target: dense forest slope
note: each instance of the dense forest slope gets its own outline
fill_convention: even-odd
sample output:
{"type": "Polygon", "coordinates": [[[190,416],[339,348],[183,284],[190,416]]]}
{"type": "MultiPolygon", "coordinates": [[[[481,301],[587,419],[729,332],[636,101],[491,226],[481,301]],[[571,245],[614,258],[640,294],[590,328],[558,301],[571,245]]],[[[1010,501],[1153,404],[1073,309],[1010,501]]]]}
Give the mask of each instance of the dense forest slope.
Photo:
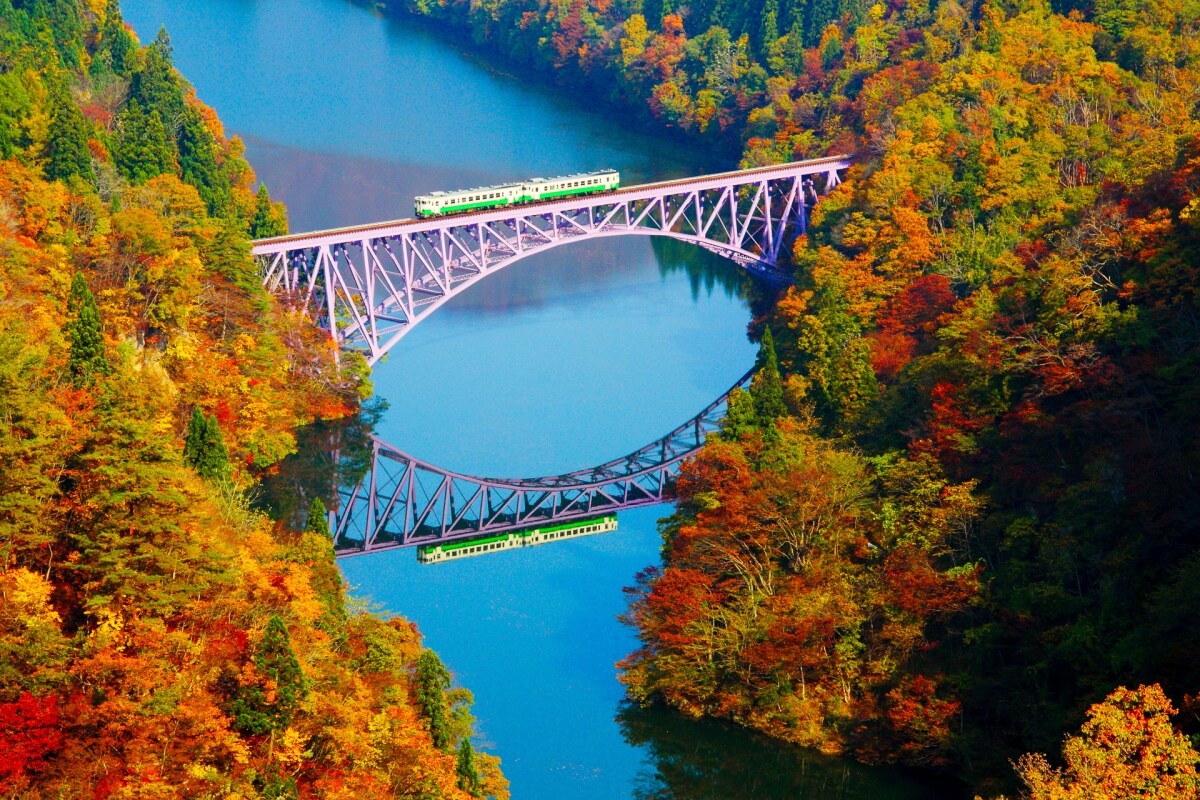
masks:
{"type": "Polygon", "coordinates": [[[247,493],[257,473],[294,449],[296,425],[351,412],[364,389],[362,364],[344,358],[339,370],[327,338],[261,289],[248,249],[248,237],[286,230],[282,210],[259,190],[237,140],[225,140],[218,121],[174,70],[165,33],[146,49],[138,47],[114,3],[0,0],[0,797],[459,798],[508,795],[495,759],[471,752],[469,694],[449,688],[449,675],[407,622],[382,619],[348,605],[319,503],[303,532],[287,531],[251,510],[247,493]]]}
{"type": "MultiPolygon", "coordinates": [[[[1088,707],[1113,693],[1083,733],[1113,743],[1113,719],[1200,724],[1188,695],[1200,689],[1200,462],[1200,331],[1196,298],[1200,248],[1200,8],[1195,3],[1116,0],[890,0],[714,0],[387,0],[383,5],[470,29],[477,41],[573,86],[585,85],[701,142],[740,146],[748,165],[847,151],[859,158],[849,180],[815,210],[812,231],[794,249],[796,282],[754,329],[770,327],[754,392],[739,399],[724,433],[683,473],[678,511],[664,526],[666,567],[642,575],[629,612],[644,644],[623,666],[632,697],[732,719],[796,742],[874,760],[947,767],[985,779],[1009,772],[1005,761],[1028,749],[1057,753],[1065,731],[1082,724],[1088,707]],[[1154,683],[1189,708],[1178,716],[1154,683]]],[[[1146,740],[1120,757],[1163,744],[1184,773],[1180,783],[1143,783],[1176,798],[1195,796],[1194,749],[1145,729],[1146,740]]],[[[1090,768],[1076,760],[1069,796],[1151,796],[1078,783],[1090,768]]],[[[1050,775],[1027,758],[1020,773],[1037,797],[1054,792],[1050,775]]]]}

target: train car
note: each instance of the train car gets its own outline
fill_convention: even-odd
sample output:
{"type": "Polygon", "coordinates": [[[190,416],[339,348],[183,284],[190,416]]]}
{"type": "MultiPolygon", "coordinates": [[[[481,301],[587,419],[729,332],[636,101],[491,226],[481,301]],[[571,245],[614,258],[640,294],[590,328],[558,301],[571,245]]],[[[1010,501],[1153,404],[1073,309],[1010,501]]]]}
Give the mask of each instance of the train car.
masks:
{"type": "Polygon", "coordinates": [[[550,178],[533,178],[525,182],[453,191],[438,191],[415,197],[415,216],[422,218],[472,211],[499,208],[523,203],[541,201],[614,190],[620,187],[619,173],[615,169],[550,178]]]}
{"type": "Polygon", "coordinates": [[[615,513],[600,517],[504,533],[492,536],[443,543],[417,546],[417,560],[423,564],[432,564],[504,550],[547,543],[553,541],[611,531],[617,529],[617,519],[615,513]]]}

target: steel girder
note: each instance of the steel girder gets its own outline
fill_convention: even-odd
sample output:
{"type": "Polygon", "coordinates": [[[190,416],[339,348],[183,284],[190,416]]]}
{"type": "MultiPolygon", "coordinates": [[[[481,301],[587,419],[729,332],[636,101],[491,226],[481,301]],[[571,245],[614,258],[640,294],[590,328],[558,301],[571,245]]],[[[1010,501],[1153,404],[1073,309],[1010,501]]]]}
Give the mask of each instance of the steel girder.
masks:
{"type": "Polygon", "coordinates": [[[528,256],[580,239],[630,235],[665,236],[697,244],[767,278],[785,281],[789,278],[774,270],[785,238],[806,226],[808,208],[840,181],[839,173],[850,166],[850,157],[835,157],[625,188],[613,192],[421,220],[415,219],[266,239],[252,243],[252,251],[262,266],[266,287],[289,295],[313,313],[340,346],[360,350],[372,366],[418,324],[446,302],[484,277],[528,256]]]}
{"type": "MultiPolygon", "coordinates": [[[[502,479],[475,477],[442,469],[405,453],[373,437],[372,468],[359,482],[341,489],[338,508],[330,513],[336,553],[343,557],[434,542],[452,540],[586,518],[605,513],[663,502],[682,461],[700,449],[709,433],[717,430],[727,407],[728,391],[691,419],[663,437],[630,454],[598,466],[561,475],[524,479],[502,479]]],[[[749,373],[730,389],[748,386],[753,374],[749,373]]]]}

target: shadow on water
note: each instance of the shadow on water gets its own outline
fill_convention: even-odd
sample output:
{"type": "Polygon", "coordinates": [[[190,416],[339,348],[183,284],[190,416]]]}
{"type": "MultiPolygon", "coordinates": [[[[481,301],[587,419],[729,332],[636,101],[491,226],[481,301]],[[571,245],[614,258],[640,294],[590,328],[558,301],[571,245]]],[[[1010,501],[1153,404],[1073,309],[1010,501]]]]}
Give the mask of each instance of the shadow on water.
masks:
{"type": "Polygon", "coordinates": [[[337,508],[339,487],[356,484],[372,469],[372,443],[370,438],[375,426],[388,409],[386,400],[374,397],[356,414],[339,419],[317,422],[297,430],[297,451],[280,462],[263,478],[256,505],[275,519],[283,521],[296,530],[304,525],[313,499],[318,498],[330,509],[337,508]]]}
{"type": "Polygon", "coordinates": [[[953,792],[894,769],[870,767],[808,751],[721,722],[692,720],[662,708],[646,708],[624,703],[616,716],[624,738],[631,746],[647,748],[648,757],[634,784],[634,800],[819,800],[913,800],[955,796],[953,792]]]}

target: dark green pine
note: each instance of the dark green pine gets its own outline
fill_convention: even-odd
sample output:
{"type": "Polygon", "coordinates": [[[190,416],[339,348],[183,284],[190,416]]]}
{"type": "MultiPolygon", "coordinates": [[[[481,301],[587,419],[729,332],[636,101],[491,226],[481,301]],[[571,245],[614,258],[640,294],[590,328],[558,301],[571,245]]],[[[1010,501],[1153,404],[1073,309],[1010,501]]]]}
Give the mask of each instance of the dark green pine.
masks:
{"type": "Polygon", "coordinates": [[[70,348],[68,367],[72,382],[80,387],[93,385],[97,377],[110,374],[111,369],[105,353],[102,326],[98,308],[91,292],[81,274],[76,273],[68,300],[68,310],[76,316],[67,326],[70,348]]]}
{"type": "Polygon", "coordinates": [[[757,362],[758,370],[751,387],[759,427],[765,430],[781,417],[785,416],[787,411],[784,399],[782,381],[778,366],[778,362],[770,328],[764,330],[757,362]]]}
{"type": "Polygon", "coordinates": [[[474,762],[474,751],[469,739],[464,738],[459,749],[456,770],[458,777],[457,784],[459,788],[475,797],[482,797],[481,779],[474,762]]]}
{"type": "Polygon", "coordinates": [[[426,649],[418,657],[416,667],[416,701],[428,724],[434,746],[449,753],[453,743],[448,709],[445,691],[450,685],[450,674],[436,654],[431,650],[426,649]]]}
{"type": "Polygon", "coordinates": [[[87,121],[64,90],[54,93],[47,141],[45,147],[46,164],[45,173],[49,180],[65,180],[73,176],[91,177],[92,173],[91,153],[88,147],[89,129],[87,121]]]}
{"type": "Polygon", "coordinates": [[[225,444],[216,419],[204,414],[199,408],[195,408],[189,422],[188,430],[185,438],[184,455],[185,463],[194,468],[201,477],[207,480],[219,480],[228,478],[231,471],[228,450],[225,444]]]}
{"type": "Polygon", "coordinates": [[[327,510],[320,498],[314,498],[310,507],[306,528],[306,532],[316,534],[328,538],[333,538],[329,527],[327,510]]]}
{"type": "Polygon", "coordinates": [[[162,118],[157,111],[146,113],[141,104],[135,100],[131,100],[118,119],[118,132],[113,142],[113,160],[121,174],[133,183],[141,183],[158,175],[174,171],[175,155],[173,144],[168,137],[162,118]]]}

